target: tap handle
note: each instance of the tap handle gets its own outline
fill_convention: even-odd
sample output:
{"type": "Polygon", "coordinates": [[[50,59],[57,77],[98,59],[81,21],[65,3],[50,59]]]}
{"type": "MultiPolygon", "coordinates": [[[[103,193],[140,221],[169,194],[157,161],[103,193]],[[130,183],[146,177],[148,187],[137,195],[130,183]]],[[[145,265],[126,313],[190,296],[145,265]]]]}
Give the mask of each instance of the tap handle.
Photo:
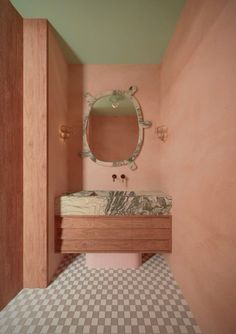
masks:
{"type": "Polygon", "coordinates": [[[117,175],[115,174],[112,175],[112,178],[114,183],[117,178],[117,175]]]}

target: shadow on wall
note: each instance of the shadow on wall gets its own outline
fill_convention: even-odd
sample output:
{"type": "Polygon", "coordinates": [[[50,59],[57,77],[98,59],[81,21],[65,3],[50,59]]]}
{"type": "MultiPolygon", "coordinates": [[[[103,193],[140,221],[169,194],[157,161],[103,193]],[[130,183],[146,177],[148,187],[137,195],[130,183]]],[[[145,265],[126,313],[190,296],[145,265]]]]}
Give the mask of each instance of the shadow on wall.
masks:
{"type": "Polygon", "coordinates": [[[57,40],[65,58],[70,64],[81,64],[81,62],[77,55],[76,54],[67,43],[60,34],[55,28],[51,26],[51,28],[57,40]]]}
{"type": "Polygon", "coordinates": [[[83,69],[82,65],[68,65],[69,80],[68,85],[68,104],[67,123],[72,126],[72,133],[71,138],[68,139],[65,144],[68,146],[67,167],[68,188],[68,192],[73,192],[77,191],[82,190],[82,159],[80,153],[82,150],[82,139],[83,117],[83,69]]]}

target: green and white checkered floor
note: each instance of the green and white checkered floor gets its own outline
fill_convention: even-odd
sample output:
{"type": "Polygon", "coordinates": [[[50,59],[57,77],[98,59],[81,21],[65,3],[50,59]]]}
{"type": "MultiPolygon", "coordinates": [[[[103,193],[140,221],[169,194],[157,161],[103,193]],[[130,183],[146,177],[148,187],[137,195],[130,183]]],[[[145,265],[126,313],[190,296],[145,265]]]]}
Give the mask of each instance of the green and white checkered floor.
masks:
{"type": "Polygon", "coordinates": [[[153,256],[145,262],[137,269],[88,269],[85,265],[85,254],[75,256],[67,256],[60,269],[60,273],[47,289],[23,289],[0,313],[0,334],[14,334],[18,333],[27,334],[47,334],[67,333],[86,334],[114,334],[154,334],[158,333],[165,334],[169,333],[178,334],[193,334],[201,332],[169,269],[167,264],[162,256],[157,254],[153,256]]]}

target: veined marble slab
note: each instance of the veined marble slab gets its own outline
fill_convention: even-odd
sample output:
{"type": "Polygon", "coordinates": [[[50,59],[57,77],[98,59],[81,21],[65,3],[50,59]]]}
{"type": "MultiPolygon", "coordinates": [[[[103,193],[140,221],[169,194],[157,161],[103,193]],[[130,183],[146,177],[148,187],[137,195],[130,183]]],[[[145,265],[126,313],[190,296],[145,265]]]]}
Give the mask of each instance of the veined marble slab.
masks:
{"type": "Polygon", "coordinates": [[[69,215],[143,215],[164,215],[169,214],[172,206],[172,198],[162,192],[158,191],[99,191],[82,191],[74,193],[64,194],[56,199],[55,204],[55,211],[56,215],[64,216],[69,215]]]}

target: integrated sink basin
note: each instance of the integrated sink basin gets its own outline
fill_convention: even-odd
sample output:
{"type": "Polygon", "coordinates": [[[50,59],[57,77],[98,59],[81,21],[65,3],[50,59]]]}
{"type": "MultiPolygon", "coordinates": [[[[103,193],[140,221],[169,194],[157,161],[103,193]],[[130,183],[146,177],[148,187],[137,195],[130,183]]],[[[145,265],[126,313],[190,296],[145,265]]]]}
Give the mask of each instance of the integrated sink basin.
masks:
{"type": "Polygon", "coordinates": [[[56,215],[60,216],[73,215],[104,215],[108,216],[135,215],[169,215],[172,204],[172,198],[168,195],[159,191],[112,191],[96,190],[94,191],[83,191],[64,194],[56,199],[55,206],[56,215]]]}

